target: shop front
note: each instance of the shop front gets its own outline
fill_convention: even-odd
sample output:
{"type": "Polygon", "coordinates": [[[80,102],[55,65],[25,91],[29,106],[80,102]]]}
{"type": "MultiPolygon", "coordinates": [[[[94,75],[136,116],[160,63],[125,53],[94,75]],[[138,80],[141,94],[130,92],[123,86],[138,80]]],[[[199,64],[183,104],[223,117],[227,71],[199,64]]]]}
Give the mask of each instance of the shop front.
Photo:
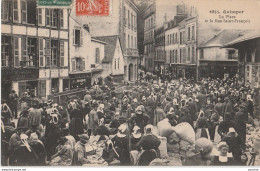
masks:
{"type": "Polygon", "coordinates": [[[111,76],[113,80],[113,82],[122,83],[124,80],[124,74],[120,74],[116,75],[111,75],[111,76]]]}
{"type": "Polygon", "coordinates": [[[199,71],[199,75],[205,77],[218,78],[222,79],[226,76],[227,76],[231,78],[235,76],[238,70],[238,65],[237,61],[200,61],[199,71]]]}
{"type": "Polygon", "coordinates": [[[70,80],[70,88],[71,90],[75,89],[90,88],[91,86],[91,81],[92,73],[90,72],[88,73],[77,73],[69,74],[70,80]]]}
{"type": "Polygon", "coordinates": [[[38,83],[39,73],[39,69],[33,68],[2,68],[2,98],[8,98],[8,96],[13,88],[13,91],[14,89],[20,98],[24,92],[28,92],[30,95],[37,96],[39,90],[38,89],[38,83]]]}

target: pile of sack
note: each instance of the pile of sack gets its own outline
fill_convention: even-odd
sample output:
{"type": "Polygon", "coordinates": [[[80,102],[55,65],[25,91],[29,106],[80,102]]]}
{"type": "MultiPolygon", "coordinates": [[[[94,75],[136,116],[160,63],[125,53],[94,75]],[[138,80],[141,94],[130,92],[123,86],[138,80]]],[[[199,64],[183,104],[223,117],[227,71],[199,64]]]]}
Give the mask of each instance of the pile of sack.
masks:
{"type": "MultiPolygon", "coordinates": [[[[161,166],[165,165],[170,166],[189,165],[189,166],[193,165],[208,165],[212,156],[216,153],[216,149],[213,148],[213,144],[210,139],[204,138],[200,138],[195,141],[195,134],[194,130],[189,123],[185,122],[179,124],[174,127],[171,126],[168,119],[164,119],[157,124],[158,130],[159,135],[167,140],[166,144],[167,156],[163,158],[154,160],[150,165],[156,166],[160,165],[161,166]]],[[[160,148],[160,152],[162,151],[160,148]]],[[[163,153],[164,155],[164,150],[163,153]]]]}
{"type": "Polygon", "coordinates": [[[159,134],[162,137],[166,137],[167,139],[167,153],[169,157],[173,156],[177,156],[175,155],[178,154],[182,156],[185,156],[187,151],[195,146],[195,133],[193,129],[189,123],[184,122],[179,124],[174,127],[171,126],[167,118],[158,123],[157,125],[159,134]]]}

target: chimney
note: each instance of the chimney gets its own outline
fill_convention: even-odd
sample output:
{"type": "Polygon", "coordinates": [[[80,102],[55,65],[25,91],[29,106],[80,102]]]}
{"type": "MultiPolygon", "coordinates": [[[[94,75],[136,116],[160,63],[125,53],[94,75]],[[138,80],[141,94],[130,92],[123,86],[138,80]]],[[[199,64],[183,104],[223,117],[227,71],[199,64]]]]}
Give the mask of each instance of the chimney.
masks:
{"type": "Polygon", "coordinates": [[[83,27],[89,32],[90,32],[88,24],[84,24],[83,27]]]}

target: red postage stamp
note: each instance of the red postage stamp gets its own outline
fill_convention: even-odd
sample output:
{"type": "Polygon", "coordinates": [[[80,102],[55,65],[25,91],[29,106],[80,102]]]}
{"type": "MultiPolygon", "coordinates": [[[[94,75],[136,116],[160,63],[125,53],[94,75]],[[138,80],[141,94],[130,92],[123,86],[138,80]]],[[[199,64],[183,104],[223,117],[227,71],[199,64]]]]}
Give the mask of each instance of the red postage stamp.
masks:
{"type": "Polygon", "coordinates": [[[76,0],[76,14],[77,16],[82,15],[100,16],[107,16],[109,15],[110,7],[109,1],[111,0],[76,0]]]}

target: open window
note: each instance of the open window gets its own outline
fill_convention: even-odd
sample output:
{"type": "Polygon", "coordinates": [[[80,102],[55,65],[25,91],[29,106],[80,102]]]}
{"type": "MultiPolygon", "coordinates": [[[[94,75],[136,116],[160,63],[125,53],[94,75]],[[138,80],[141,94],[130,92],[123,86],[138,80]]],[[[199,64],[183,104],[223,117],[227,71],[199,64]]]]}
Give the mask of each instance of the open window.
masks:
{"type": "Polygon", "coordinates": [[[82,46],[83,44],[83,34],[82,29],[78,28],[74,28],[73,33],[73,45],[76,46],[82,46]]]}

